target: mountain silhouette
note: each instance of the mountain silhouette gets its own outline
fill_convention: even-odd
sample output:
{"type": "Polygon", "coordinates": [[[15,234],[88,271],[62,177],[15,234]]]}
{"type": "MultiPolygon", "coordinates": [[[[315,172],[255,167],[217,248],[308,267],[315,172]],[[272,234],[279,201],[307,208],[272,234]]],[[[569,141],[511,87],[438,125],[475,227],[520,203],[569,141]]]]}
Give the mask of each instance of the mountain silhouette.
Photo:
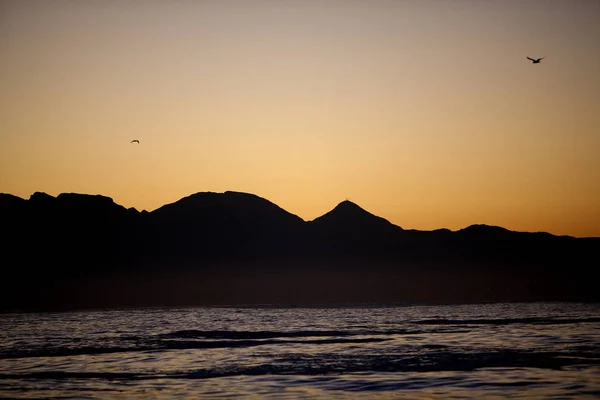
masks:
{"type": "Polygon", "coordinates": [[[319,229],[323,229],[338,233],[349,232],[373,233],[388,232],[394,232],[403,229],[382,218],[372,214],[351,201],[345,200],[337,205],[334,209],[319,217],[309,223],[319,229]]]}
{"type": "Polygon", "coordinates": [[[286,251],[298,236],[305,222],[299,217],[288,212],[271,202],[252,194],[228,191],[224,193],[205,192],[193,194],[174,203],[165,205],[150,213],[146,223],[146,233],[151,235],[149,241],[155,249],[160,248],[163,256],[170,259],[173,255],[218,260],[241,259],[259,257],[266,257],[286,251]]]}
{"type": "Polygon", "coordinates": [[[387,257],[394,244],[398,244],[399,233],[403,231],[401,227],[395,225],[383,218],[370,213],[351,201],[344,200],[327,213],[307,223],[307,227],[312,241],[313,249],[322,255],[326,255],[330,259],[341,258],[346,263],[357,257],[373,259],[387,257]]]}
{"type": "Polygon", "coordinates": [[[27,200],[10,194],[0,194],[0,215],[3,250],[3,276],[0,298],[0,310],[40,310],[140,306],[173,306],[262,303],[281,304],[365,302],[446,302],[562,300],[575,301],[599,301],[600,297],[593,283],[600,252],[600,238],[578,238],[541,232],[514,232],[502,227],[477,224],[455,231],[444,229],[429,231],[403,229],[347,200],[341,202],[330,211],[311,221],[306,221],[258,195],[228,191],[223,193],[203,192],[193,194],[149,212],[123,207],[107,196],[72,193],[62,193],[55,197],[36,191],[27,200]]]}

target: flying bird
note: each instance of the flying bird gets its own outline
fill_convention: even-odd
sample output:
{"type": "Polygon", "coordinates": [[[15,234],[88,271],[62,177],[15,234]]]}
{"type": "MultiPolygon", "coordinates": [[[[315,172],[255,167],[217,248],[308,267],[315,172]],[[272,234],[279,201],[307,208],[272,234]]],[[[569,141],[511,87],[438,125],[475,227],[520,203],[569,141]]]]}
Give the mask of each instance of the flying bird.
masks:
{"type": "Polygon", "coordinates": [[[140,143],[139,140],[135,139],[136,140],[132,140],[131,143],[138,143],[139,144],[140,143]]]}
{"type": "Polygon", "coordinates": [[[540,63],[541,60],[545,58],[546,57],[540,57],[542,58],[535,59],[528,57],[526,58],[532,61],[532,63],[540,63]]]}

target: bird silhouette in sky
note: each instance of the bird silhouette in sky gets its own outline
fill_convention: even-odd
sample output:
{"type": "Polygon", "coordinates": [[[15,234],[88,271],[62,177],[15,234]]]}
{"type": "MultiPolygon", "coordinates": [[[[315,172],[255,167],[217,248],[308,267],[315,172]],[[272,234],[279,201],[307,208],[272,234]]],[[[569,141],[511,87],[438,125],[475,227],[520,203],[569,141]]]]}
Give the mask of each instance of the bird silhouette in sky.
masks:
{"type": "Polygon", "coordinates": [[[135,139],[130,142],[132,143],[138,143],[139,144],[140,143],[139,140],[135,139]]]}
{"type": "Polygon", "coordinates": [[[532,63],[540,63],[541,60],[545,58],[546,57],[543,57],[536,59],[528,57],[526,58],[532,61],[532,63]]]}

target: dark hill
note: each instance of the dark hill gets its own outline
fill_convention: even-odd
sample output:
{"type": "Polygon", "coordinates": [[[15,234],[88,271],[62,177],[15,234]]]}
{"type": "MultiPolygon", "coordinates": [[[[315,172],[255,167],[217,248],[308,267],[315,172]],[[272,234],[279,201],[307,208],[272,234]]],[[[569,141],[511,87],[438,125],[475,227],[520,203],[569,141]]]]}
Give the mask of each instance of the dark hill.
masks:
{"type": "Polygon", "coordinates": [[[160,251],[153,255],[168,259],[183,257],[189,259],[205,259],[222,261],[267,258],[293,251],[292,246],[299,239],[304,227],[304,220],[286,211],[266,199],[250,194],[229,191],[224,193],[215,193],[211,192],[197,193],[170,204],[163,206],[149,214],[145,221],[147,242],[152,244],[151,247],[160,251]]]}
{"type": "Polygon", "coordinates": [[[0,309],[44,310],[87,307],[166,306],[255,303],[392,302],[404,301],[437,302],[566,300],[600,300],[594,281],[600,253],[600,238],[577,238],[540,232],[514,232],[501,227],[473,225],[455,232],[445,229],[430,231],[405,230],[349,201],[343,201],[323,216],[307,222],[263,198],[251,194],[236,192],[194,194],[150,212],[125,209],[107,196],[67,193],[54,197],[37,191],[27,200],[7,194],[0,194],[0,229],[2,236],[3,278],[0,289],[0,309]]]}
{"type": "Polygon", "coordinates": [[[327,213],[307,223],[312,240],[313,249],[320,255],[335,259],[342,258],[346,263],[348,258],[353,259],[357,257],[363,258],[378,259],[382,257],[388,257],[399,243],[402,228],[381,217],[376,216],[352,202],[345,200],[327,213]]]}
{"type": "Polygon", "coordinates": [[[24,207],[26,200],[16,196],[10,194],[0,193],[0,209],[5,210],[15,210],[19,207],[24,207]]]}
{"type": "Polygon", "coordinates": [[[310,222],[310,224],[318,230],[325,230],[337,233],[353,233],[358,232],[366,234],[378,234],[382,232],[396,232],[403,229],[398,226],[394,225],[384,218],[376,216],[350,201],[346,200],[337,205],[334,209],[310,222]]]}
{"type": "Polygon", "coordinates": [[[235,229],[240,227],[253,228],[274,233],[287,228],[301,225],[305,222],[299,217],[288,212],[271,202],[255,195],[237,192],[228,191],[224,193],[215,193],[211,192],[197,193],[170,204],[165,205],[150,213],[152,219],[158,223],[186,224],[201,225],[225,229],[235,229]]]}

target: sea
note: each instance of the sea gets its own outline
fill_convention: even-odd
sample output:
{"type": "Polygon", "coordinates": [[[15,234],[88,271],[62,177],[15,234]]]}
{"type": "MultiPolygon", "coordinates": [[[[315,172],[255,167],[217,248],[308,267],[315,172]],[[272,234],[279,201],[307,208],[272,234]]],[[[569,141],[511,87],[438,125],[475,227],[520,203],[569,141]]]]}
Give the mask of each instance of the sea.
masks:
{"type": "Polygon", "coordinates": [[[144,308],[42,313],[0,313],[0,398],[17,399],[457,399],[600,399],[600,303],[553,303],[500,303],[445,305],[349,305],[300,307],[253,306],[190,308],[144,308]]]}

